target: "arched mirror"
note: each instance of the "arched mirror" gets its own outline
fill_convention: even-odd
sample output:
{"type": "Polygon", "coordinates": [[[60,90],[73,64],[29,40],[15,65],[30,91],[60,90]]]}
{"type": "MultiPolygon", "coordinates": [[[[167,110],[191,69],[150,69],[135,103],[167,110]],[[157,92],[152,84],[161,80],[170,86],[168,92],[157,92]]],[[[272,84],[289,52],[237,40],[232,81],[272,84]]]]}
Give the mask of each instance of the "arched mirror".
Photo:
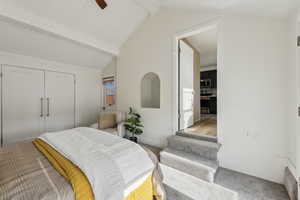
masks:
{"type": "Polygon", "coordinates": [[[154,109],[160,108],[160,79],[158,75],[152,72],[148,73],[143,77],[141,84],[141,104],[142,108],[156,108],[154,109]]]}

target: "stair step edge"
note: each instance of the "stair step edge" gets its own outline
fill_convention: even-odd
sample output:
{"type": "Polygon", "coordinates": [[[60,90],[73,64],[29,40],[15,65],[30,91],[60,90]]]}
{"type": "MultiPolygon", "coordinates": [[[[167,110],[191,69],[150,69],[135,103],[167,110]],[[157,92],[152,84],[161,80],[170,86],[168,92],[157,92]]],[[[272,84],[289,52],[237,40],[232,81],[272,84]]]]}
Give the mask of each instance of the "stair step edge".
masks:
{"type": "Polygon", "coordinates": [[[184,137],[191,138],[195,139],[200,140],[211,142],[218,143],[218,139],[216,137],[205,135],[198,134],[194,134],[182,131],[179,131],[175,134],[178,136],[184,137]]]}
{"type": "Polygon", "coordinates": [[[171,187],[194,200],[198,200],[200,199],[207,200],[211,200],[213,196],[215,200],[238,200],[238,194],[235,192],[216,184],[206,182],[198,178],[185,173],[175,169],[167,166],[163,164],[159,164],[164,178],[163,183],[168,186],[171,187]]]}
{"type": "Polygon", "coordinates": [[[181,161],[190,163],[190,164],[198,166],[206,169],[214,173],[218,170],[219,166],[219,161],[215,160],[210,160],[199,156],[195,154],[189,153],[185,153],[168,148],[161,152],[160,151],[160,156],[162,157],[166,155],[166,156],[170,156],[175,159],[181,160],[181,161]]]}
{"type": "Polygon", "coordinates": [[[171,144],[173,142],[179,142],[183,144],[183,145],[186,144],[200,146],[206,147],[207,148],[219,150],[221,148],[221,144],[219,143],[212,142],[201,140],[196,139],[192,138],[184,137],[176,135],[168,137],[168,144],[171,144]]]}

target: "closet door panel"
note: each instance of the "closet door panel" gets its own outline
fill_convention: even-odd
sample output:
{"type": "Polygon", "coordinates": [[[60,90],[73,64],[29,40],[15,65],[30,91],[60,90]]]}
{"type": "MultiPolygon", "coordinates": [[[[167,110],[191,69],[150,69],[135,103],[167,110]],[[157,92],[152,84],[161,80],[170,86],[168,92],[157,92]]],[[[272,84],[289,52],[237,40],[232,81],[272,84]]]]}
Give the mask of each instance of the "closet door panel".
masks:
{"type": "Polygon", "coordinates": [[[70,74],[54,72],[46,72],[45,76],[46,90],[46,130],[49,132],[58,131],[73,128],[75,127],[75,82],[74,75],[70,74]]]}
{"type": "Polygon", "coordinates": [[[10,144],[19,141],[33,138],[39,136],[44,130],[44,117],[42,112],[43,108],[42,101],[44,97],[44,72],[40,70],[32,70],[32,69],[3,65],[2,68],[3,75],[2,79],[3,117],[3,141],[4,145],[10,144]]]}

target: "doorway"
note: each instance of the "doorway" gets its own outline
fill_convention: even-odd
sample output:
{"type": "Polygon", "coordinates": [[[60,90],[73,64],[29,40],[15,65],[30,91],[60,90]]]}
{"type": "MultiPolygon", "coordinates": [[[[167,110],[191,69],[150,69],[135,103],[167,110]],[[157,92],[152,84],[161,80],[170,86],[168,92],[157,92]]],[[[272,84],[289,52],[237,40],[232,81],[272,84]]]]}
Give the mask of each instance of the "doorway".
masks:
{"type": "Polygon", "coordinates": [[[210,137],[217,138],[217,89],[218,51],[217,26],[215,25],[206,28],[193,34],[187,35],[178,39],[178,117],[178,128],[182,134],[187,134],[198,135],[204,137],[210,137]]]}

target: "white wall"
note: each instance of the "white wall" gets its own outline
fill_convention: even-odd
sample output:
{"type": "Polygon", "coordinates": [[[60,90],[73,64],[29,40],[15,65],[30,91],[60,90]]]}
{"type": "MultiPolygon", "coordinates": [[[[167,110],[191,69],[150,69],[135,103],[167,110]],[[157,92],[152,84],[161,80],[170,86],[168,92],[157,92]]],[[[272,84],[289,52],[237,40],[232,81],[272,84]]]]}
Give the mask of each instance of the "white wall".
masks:
{"type": "Polygon", "coordinates": [[[293,174],[296,176],[297,172],[297,140],[296,140],[299,126],[298,115],[297,111],[299,103],[299,69],[297,65],[297,50],[298,48],[296,44],[296,39],[298,34],[297,25],[297,18],[296,13],[290,17],[288,24],[288,31],[289,29],[288,40],[289,49],[288,58],[289,62],[288,73],[288,82],[289,86],[288,95],[288,117],[287,115],[288,123],[288,165],[293,174]]]}
{"type": "MultiPolygon", "coordinates": [[[[298,191],[300,191],[300,137],[299,133],[300,127],[300,117],[298,116],[296,131],[296,151],[297,151],[296,156],[296,165],[298,181],[298,191]]],[[[299,86],[295,89],[297,89],[298,97],[298,106],[300,106],[300,47],[298,47],[297,51],[298,55],[297,62],[297,66],[296,66],[298,71],[297,72],[298,77],[297,82],[297,86],[299,86]]],[[[297,26],[298,32],[298,36],[300,36],[300,6],[299,6],[297,26]]],[[[298,192],[298,199],[300,199],[300,192],[298,192]]]]}
{"type": "Polygon", "coordinates": [[[97,116],[100,110],[101,100],[100,92],[101,90],[101,70],[85,67],[73,66],[59,63],[51,61],[44,60],[36,58],[7,53],[5,52],[0,52],[0,64],[4,64],[34,68],[40,69],[51,70],[62,72],[67,72],[75,74],[76,78],[76,122],[77,126],[89,126],[97,120],[97,116]]]}
{"type": "MultiPolygon", "coordinates": [[[[300,191],[300,137],[299,133],[300,129],[300,118],[298,115],[297,117],[296,124],[296,128],[294,133],[296,136],[296,175],[298,182],[298,191],[300,191]]],[[[297,74],[296,87],[296,94],[298,94],[298,99],[297,97],[298,103],[298,108],[300,105],[300,48],[299,46],[297,50],[296,61],[296,70],[297,74]]],[[[297,36],[300,36],[300,5],[299,7],[298,18],[297,25],[296,25],[298,30],[297,31],[297,36]]],[[[300,192],[298,192],[298,199],[300,199],[300,192]]]]}
{"type": "Polygon", "coordinates": [[[208,66],[215,65],[217,64],[217,60],[216,53],[211,53],[213,54],[205,54],[200,56],[204,59],[201,59],[201,63],[200,63],[202,67],[208,66]]]}
{"type": "MultiPolygon", "coordinates": [[[[94,68],[105,67],[111,60],[113,56],[110,54],[82,44],[56,35],[52,33],[52,34],[30,26],[0,17],[1,36],[0,39],[0,51],[8,52],[23,55],[36,57],[41,59],[50,60],[54,60],[61,63],[67,63],[71,65],[75,65],[94,68]]],[[[3,4],[1,3],[1,9],[3,4]]]]}
{"type": "Polygon", "coordinates": [[[187,13],[176,16],[166,10],[162,10],[156,15],[145,22],[129,39],[121,48],[118,60],[117,74],[118,88],[117,92],[118,96],[117,105],[119,110],[128,110],[128,107],[133,106],[137,111],[141,113],[145,127],[144,134],[140,137],[142,141],[153,145],[162,146],[166,145],[166,138],[174,133],[172,130],[174,125],[173,122],[173,115],[175,111],[173,108],[173,67],[172,69],[173,57],[173,37],[175,33],[199,23],[199,19],[207,18],[214,15],[200,14],[191,14],[187,13]],[[161,109],[142,109],[140,103],[140,82],[143,76],[149,72],[154,72],[158,74],[161,80],[161,109]]]}
{"type": "MultiPolygon", "coordinates": [[[[289,86],[288,105],[288,135],[289,133],[288,142],[288,166],[297,180],[298,180],[298,191],[300,191],[300,185],[299,181],[300,173],[300,137],[299,133],[300,127],[300,119],[297,112],[298,108],[300,105],[300,47],[297,47],[296,42],[298,36],[300,36],[300,5],[299,8],[296,8],[289,18],[289,32],[288,36],[289,54],[289,75],[288,80],[289,86]]],[[[300,193],[298,193],[298,198],[300,198],[300,193]]]]}
{"type": "MultiPolygon", "coordinates": [[[[297,82],[298,102],[298,106],[300,106],[300,47],[298,47],[297,54],[298,52],[297,67],[298,71],[297,72],[298,78],[297,82]]],[[[300,135],[298,134],[297,134],[297,165],[298,177],[300,177],[300,135]]],[[[298,30],[298,36],[300,36],[300,11],[299,14],[299,19],[297,24],[298,30]]],[[[297,133],[299,133],[300,127],[300,119],[298,115],[297,132],[297,133]]],[[[300,195],[300,193],[298,194],[300,195]]],[[[300,198],[300,196],[298,197],[300,198]]]]}
{"type": "Polygon", "coordinates": [[[104,68],[103,67],[102,73],[102,77],[116,76],[117,60],[117,59],[115,56],[110,63],[104,68]]]}
{"type": "MultiPolygon", "coordinates": [[[[296,125],[294,135],[296,135],[296,168],[297,170],[298,182],[299,188],[298,186],[298,191],[300,191],[300,134],[299,135],[300,127],[300,117],[298,116],[295,118],[294,118],[296,125]]],[[[297,105],[299,108],[300,104],[300,47],[297,47],[296,50],[296,54],[297,55],[293,54],[295,56],[296,62],[294,66],[296,69],[296,80],[295,82],[296,86],[292,88],[296,90],[297,98],[297,105]]],[[[300,36],[300,2],[299,5],[297,9],[295,9],[295,14],[293,15],[293,19],[297,19],[292,21],[296,23],[296,29],[297,30],[294,33],[292,30],[292,37],[294,37],[296,32],[296,37],[300,36]]],[[[300,197],[300,192],[299,193],[299,199],[300,197]]],[[[295,26],[294,24],[293,27],[295,26]]],[[[295,30],[295,29],[291,29],[294,30],[295,30]]],[[[295,138],[291,138],[294,139],[295,139],[295,138]]]]}
{"type": "Polygon", "coordinates": [[[241,17],[226,17],[220,26],[219,39],[218,79],[218,130],[219,140],[223,146],[219,155],[222,166],[250,174],[270,180],[278,182],[282,182],[284,167],[286,166],[287,148],[287,121],[286,117],[287,113],[287,66],[287,27],[286,22],[269,20],[264,18],[241,17]]]}
{"type": "MultiPolygon", "coordinates": [[[[224,17],[220,25],[219,36],[220,43],[218,64],[220,67],[218,71],[218,101],[219,115],[218,132],[220,141],[223,145],[220,154],[220,160],[223,167],[229,168],[277,182],[281,182],[286,161],[287,137],[286,105],[287,75],[286,69],[287,57],[287,37],[286,26],[284,22],[244,16],[224,17]]],[[[161,10],[158,14],[145,22],[139,29],[123,46],[121,50],[117,69],[118,75],[118,105],[119,109],[127,110],[129,106],[133,106],[141,113],[145,127],[145,133],[141,137],[142,141],[161,146],[165,145],[167,136],[174,134],[172,129],[175,125],[173,118],[176,112],[174,105],[176,101],[173,97],[176,90],[173,77],[174,71],[173,64],[175,51],[173,43],[174,34],[193,28],[203,22],[216,16],[211,13],[199,12],[195,13],[166,10],[161,10]],[[140,104],[140,81],[143,75],[150,71],[157,73],[161,79],[162,95],[161,109],[157,110],[141,109],[140,104]]]]}

